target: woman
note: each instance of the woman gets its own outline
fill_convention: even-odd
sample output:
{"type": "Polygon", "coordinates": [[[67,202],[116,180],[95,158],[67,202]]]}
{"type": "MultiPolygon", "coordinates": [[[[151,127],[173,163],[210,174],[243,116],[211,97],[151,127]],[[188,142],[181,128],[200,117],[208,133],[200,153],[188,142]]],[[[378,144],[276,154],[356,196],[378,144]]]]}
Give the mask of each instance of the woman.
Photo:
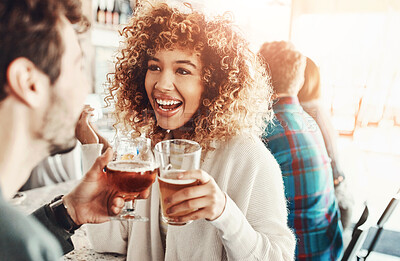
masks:
{"type": "Polygon", "coordinates": [[[192,224],[181,226],[168,226],[165,232],[160,221],[158,186],[154,185],[149,199],[140,201],[136,209],[151,219],[148,223],[111,222],[102,226],[90,226],[89,231],[93,247],[96,251],[126,253],[129,260],[293,260],[295,241],[292,233],[287,226],[287,213],[280,170],[274,158],[259,139],[266,121],[270,120],[272,114],[270,109],[271,91],[267,76],[256,56],[249,50],[247,42],[242,38],[230,20],[225,17],[207,18],[201,14],[190,10],[182,12],[163,3],[138,7],[130,24],[121,32],[125,38],[125,46],[118,59],[112,81],[108,101],[114,102],[119,124],[139,134],[144,134],[155,143],[167,138],[183,138],[197,141],[203,148],[202,170],[192,171],[188,174],[199,180],[200,185],[191,188],[187,193],[177,192],[168,204],[171,215],[186,209],[199,209],[185,216],[179,217],[180,221],[195,220],[192,224]]]}
{"type": "Polygon", "coordinates": [[[316,122],[321,131],[327,151],[329,158],[330,156],[333,174],[335,190],[335,195],[338,201],[340,212],[340,218],[344,229],[348,228],[351,222],[352,211],[354,203],[354,200],[350,190],[349,190],[343,169],[340,154],[338,148],[338,140],[337,133],[334,127],[329,114],[322,105],[320,74],[318,66],[308,57],[304,75],[304,83],[298,94],[298,97],[302,107],[316,122]]]}

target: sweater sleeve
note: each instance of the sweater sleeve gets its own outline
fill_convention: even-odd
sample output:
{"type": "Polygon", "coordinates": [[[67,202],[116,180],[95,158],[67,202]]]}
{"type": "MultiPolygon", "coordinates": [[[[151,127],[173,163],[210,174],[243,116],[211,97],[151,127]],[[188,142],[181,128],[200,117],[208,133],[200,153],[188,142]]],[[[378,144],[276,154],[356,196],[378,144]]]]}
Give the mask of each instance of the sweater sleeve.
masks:
{"type": "Polygon", "coordinates": [[[82,144],[81,151],[82,149],[82,169],[84,174],[92,167],[97,158],[101,155],[101,151],[103,147],[103,144],[94,143],[92,144],[82,144]]]}
{"type": "Polygon", "coordinates": [[[226,207],[222,215],[211,223],[218,229],[229,260],[294,260],[295,240],[294,235],[287,225],[287,212],[282,179],[280,168],[276,161],[268,150],[258,145],[254,148],[247,149],[246,146],[237,150],[239,153],[235,155],[233,162],[227,162],[227,164],[232,164],[232,173],[230,179],[231,187],[228,191],[226,207]],[[248,198],[248,205],[244,206],[242,198],[248,198]],[[239,202],[240,208],[235,201],[239,202]]]}
{"type": "Polygon", "coordinates": [[[100,224],[86,224],[89,241],[95,251],[103,253],[107,252],[110,253],[127,254],[128,234],[129,227],[128,222],[122,222],[118,220],[116,221],[112,221],[100,224]]]}

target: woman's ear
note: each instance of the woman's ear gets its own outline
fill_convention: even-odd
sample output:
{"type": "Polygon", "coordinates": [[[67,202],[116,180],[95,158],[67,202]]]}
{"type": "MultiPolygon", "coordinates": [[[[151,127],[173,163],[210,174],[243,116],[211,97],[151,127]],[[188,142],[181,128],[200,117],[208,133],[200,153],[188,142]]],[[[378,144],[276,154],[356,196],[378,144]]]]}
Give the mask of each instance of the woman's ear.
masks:
{"type": "Polygon", "coordinates": [[[40,106],[42,100],[40,95],[43,95],[43,91],[44,85],[50,86],[50,82],[48,77],[42,72],[37,68],[33,62],[26,58],[21,57],[12,61],[8,67],[6,74],[7,80],[7,85],[10,91],[9,95],[13,95],[19,100],[25,104],[30,107],[36,107],[40,106]]]}

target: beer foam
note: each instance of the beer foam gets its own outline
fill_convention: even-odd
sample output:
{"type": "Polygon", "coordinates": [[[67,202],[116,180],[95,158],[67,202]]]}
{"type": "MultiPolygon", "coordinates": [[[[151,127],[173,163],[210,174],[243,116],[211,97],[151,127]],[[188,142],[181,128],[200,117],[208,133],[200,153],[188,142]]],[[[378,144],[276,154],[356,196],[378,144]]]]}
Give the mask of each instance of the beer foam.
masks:
{"type": "Polygon", "coordinates": [[[121,161],[116,161],[110,162],[107,164],[107,168],[114,171],[120,171],[125,172],[123,171],[142,172],[151,171],[157,168],[156,164],[142,161],[126,160],[119,160],[121,161]]]}
{"type": "Polygon", "coordinates": [[[185,185],[190,184],[196,182],[196,179],[179,179],[181,180],[174,179],[162,178],[158,177],[160,180],[166,183],[177,185],[185,185]]]}

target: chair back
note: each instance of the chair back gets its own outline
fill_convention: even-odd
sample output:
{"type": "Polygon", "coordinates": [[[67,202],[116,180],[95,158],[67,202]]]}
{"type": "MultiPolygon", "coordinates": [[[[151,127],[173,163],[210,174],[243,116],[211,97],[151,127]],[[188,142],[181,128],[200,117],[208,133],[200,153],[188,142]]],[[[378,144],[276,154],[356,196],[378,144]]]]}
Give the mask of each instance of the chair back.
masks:
{"type": "Polygon", "coordinates": [[[392,214],[399,203],[400,201],[400,188],[395,196],[394,196],[386,207],[384,211],[378,221],[376,226],[377,230],[371,242],[365,252],[362,256],[364,260],[365,260],[374,249],[377,243],[382,232],[383,232],[385,223],[386,223],[392,214]]]}
{"type": "Polygon", "coordinates": [[[357,255],[360,250],[367,235],[369,228],[368,222],[367,222],[369,215],[369,210],[367,205],[366,203],[363,211],[359,219],[354,228],[352,233],[352,237],[347,247],[346,248],[342,258],[341,261],[355,260],[358,259],[357,255]]]}

